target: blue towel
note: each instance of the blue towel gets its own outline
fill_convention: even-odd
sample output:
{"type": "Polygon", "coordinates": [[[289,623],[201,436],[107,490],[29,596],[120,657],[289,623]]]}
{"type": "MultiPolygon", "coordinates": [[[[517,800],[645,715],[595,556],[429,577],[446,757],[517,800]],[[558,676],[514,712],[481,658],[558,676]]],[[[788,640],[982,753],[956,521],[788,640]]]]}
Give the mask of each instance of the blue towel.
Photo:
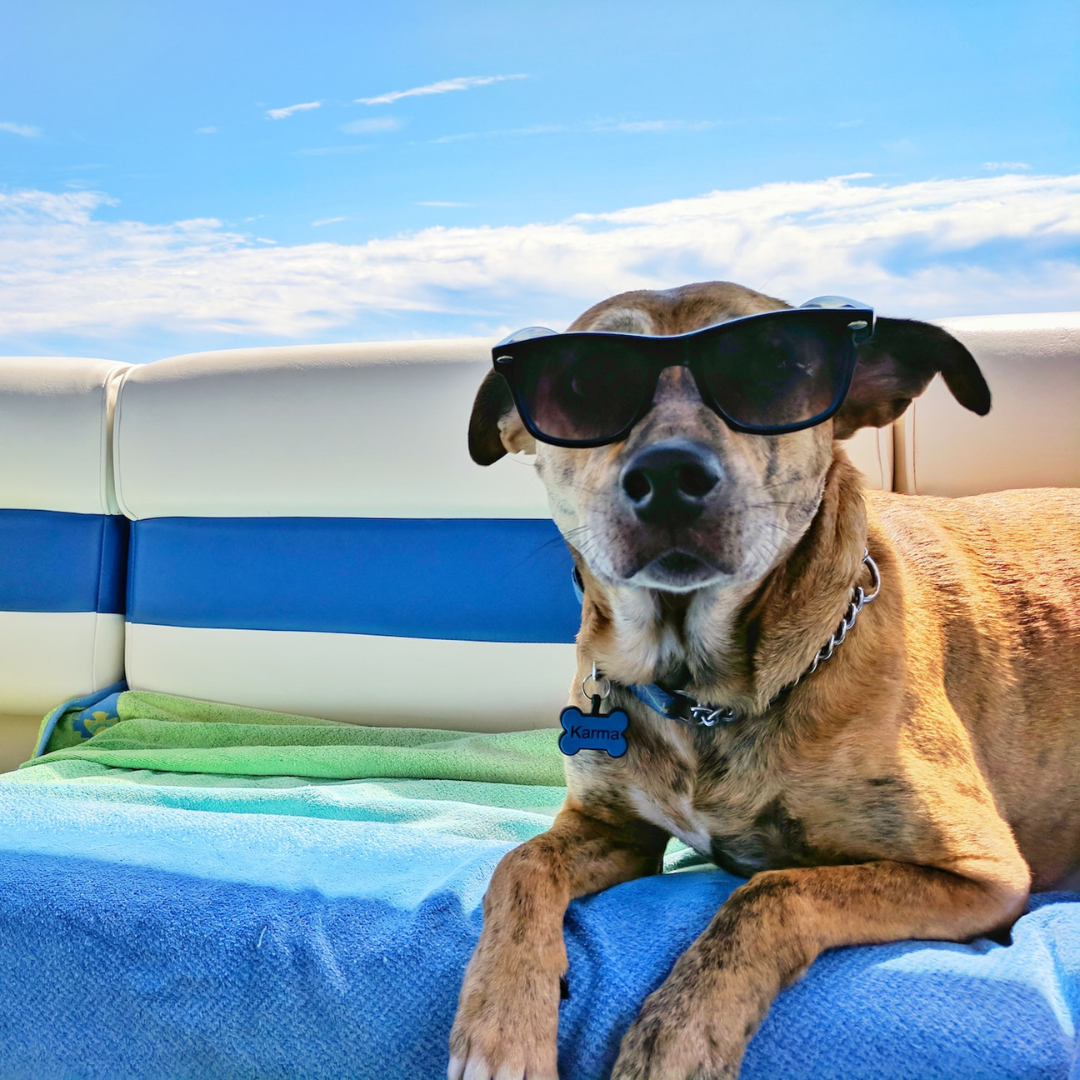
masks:
{"type": "MultiPolygon", "coordinates": [[[[43,1080],[442,1080],[446,1064],[446,1043],[462,974],[481,927],[480,900],[494,866],[513,843],[481,828],[471,837],[439,831],[439,801],[387,823],[357,812],[283,813],[283,800],[311,789],[284,786],[272,793],[274,813],[249,800],[243,811],[215,809],[211,791],[191,789],[200,809],[176,805],[184,789],[171,783],[167,802],[148,801],[144,788],[80,782],[0,785],[0,1078],[43,1080]]],[[[749,1048],[743,1080],[902,1080],[1078,1078],[1076,1022],[1080,1014],[1080,895],[1038,896],[1014,929],[1012,945],[911,942],[831,951],[818,960],[804,980],[782,994],[749,1048]]],[[[572,904],[566,920],[571,998],[561,1005],[560,1073],[564,1080],[600,1080],[609,1073],[621,1036],[641,1004],[740,881],[715,869],[691,869],[633,882],[572,904]]],[[[355,787],[357,795],[330,801],[360,803],[381,785],[327,785],[326,794],[355,787]]]]}

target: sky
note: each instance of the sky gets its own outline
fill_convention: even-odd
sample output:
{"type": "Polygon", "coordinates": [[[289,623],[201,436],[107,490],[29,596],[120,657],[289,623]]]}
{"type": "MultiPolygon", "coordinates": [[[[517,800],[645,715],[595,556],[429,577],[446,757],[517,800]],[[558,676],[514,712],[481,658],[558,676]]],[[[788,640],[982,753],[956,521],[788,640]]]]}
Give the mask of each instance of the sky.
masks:
{"type": "Polygon", "coordinates": [[[797,303],[823,293],[855,296],[886,314],[920,317],[1080,309],[1080,6],[1073,0],[796,0],[620,2],[533,0],[258,1],[4,0],[0,49],[0,353],[89,355],[138,362],[187,351],[261,345],[500,334],[531,323],[563,328],[578,312],[616,291],[731,279],[797,303]]]}

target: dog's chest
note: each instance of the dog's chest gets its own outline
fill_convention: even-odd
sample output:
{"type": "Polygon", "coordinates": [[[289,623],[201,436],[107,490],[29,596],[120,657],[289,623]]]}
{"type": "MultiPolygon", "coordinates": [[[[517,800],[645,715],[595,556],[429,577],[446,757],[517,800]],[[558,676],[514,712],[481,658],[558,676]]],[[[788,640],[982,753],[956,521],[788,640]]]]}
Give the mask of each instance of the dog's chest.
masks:
{"type": "Polygon", "coordinates": [[[631,781],[623,791],[634,813],[661,828],[728,871],[745,877],[760,870],[805,865],[815,861],[801,820],[791,812],[784,794],[769,777],[772,770],[756,755],[740,758],[711,751],[702,753],[700,744],[693,749],[673,731],[668,738],[652,745],[648,755],[632,755],[631,781]]]}
{"type": "Polygon", "coordinates": [[[704,813],[694,806],[690,794],[675,795],[671,792],[664,798],[658,798],[655,793],[635,786],[628,793],[630,802],[636,813],[646,820],[672,834],[700,854],[710,857],[712,840],[715,823],[711,814],[704,813]]]}
{"type": "Polygon", "coordinates": [[[781,797],[751,801],[750,806],[738,807],[722,800],[703,805],[692,792],[676,793],[635,786],[628,791],[629,802],[639,816],[663,829],[724,869],[741,876],[748,876],[761,870],[810,864],[815,861],[801,822],[787,811],[781,797]]]}

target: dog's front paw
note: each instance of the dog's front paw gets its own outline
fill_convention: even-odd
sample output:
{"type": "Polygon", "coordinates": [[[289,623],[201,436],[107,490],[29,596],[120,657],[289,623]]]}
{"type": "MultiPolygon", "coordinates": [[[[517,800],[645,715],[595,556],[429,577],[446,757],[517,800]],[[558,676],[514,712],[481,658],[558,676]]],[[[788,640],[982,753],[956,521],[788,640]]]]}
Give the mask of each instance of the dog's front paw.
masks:
{"type": "Polygon", "coordinates": [[[559,981],[557,975],[506,970],[478,955],[469,966],[462,988],[458,1010],[450,1036],[450,1061],[447,1072],[448,1080],[557,1080],[557,1035],[559,1000],[559,981]]]}
{"type": "Polygon", "coordinates": [[[732,1030],[729,1016],[725,1018],[723,1006],[706,992],[699,998],[691,991],[686,993],[670,980],[647,998],[640,1013],[623,1038],[620,1052],[610,1080],[733,1080],[738,1076],[747,1038],[732,1030]]]}

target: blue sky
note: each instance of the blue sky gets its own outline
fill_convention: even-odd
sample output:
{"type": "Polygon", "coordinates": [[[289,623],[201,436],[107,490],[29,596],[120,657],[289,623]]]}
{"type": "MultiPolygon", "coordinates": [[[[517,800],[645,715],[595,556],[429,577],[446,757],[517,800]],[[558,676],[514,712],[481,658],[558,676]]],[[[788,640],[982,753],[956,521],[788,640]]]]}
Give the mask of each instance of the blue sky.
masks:
{"type": "Polygon", "coordinates": [[[282,342],[497,333],[530,322],[564,323],[590,303],[620,289],[726,276],[798,301],[813,293],[847,291],[902,314],[933,315],[1080,308],[1080,7],[1074,1],[890,2],[546,2],[244,3],[6,0],[0,51],[0,352],[69,352],[145,360],[176,351],[282,342]]]}

